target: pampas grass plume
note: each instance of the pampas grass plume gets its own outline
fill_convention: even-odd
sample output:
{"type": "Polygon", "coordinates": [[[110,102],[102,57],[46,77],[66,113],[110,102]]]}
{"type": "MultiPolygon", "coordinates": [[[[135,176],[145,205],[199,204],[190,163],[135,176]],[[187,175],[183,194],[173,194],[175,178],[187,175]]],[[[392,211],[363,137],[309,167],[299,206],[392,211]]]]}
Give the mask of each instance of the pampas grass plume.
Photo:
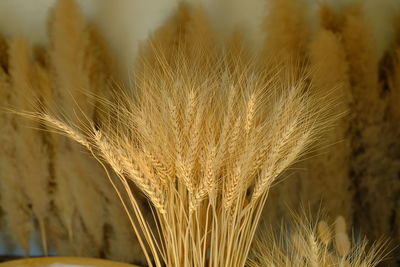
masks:
{"type": "MultiPolygon", "coordinates": [[[[4,220],[7,226],[8,231],[12,239],[18,243],[27,254],[29,250],[29,239],[32,231],[31,216],[31,211],[29,208],[29,201],[24,189],[23,183],[21,183],[21,175],[16,162],[17,157],[15,144],[12,138],[18,134],[15,119],[11,114],[3,112],[1,115],[3,124],[1,131],[1,162],[2,176],[0,180],[1,197],[2,203],[2,208],[4,212],[4,220]]],[[[13,92],[7,63],[3,65],[0,71],[0,90],[2,106],[9,106],[8,100],[15,101],[15,92],[13,92]]],[[[7,58],[8,63],[8,43],[3,43],[1,53],[3,58],[7,58]]]]}
{"type": "MultiPolygon", "coordinates": [[[[22,168],[30,172],[21,172],[21,183],[27,196],[27,200],[31,206],[33,214],[37,220],[39,231],[41,235],[43,251],[47,255],[46,221],[48,216],[50,202],[48,193],[50,176],[48,165],[49,160],[45,140],[45,133],[33,128],[40,128],[41,126],[38,122],[26,120],[25,118],[20,117],[15,118],[20,126],[18,133],[15,137],[16,151],[16,157],[22,168]]],[[[37,79],[35,69],[35,65],[32,61],[32,56],[27,44],[23,39],[17,38],[10,42],[10,63],[11,67],[10,74],[12,81],[14,102],[15,108],[26,111],[39,109],[42,96],[40,87],[35,87],[35,85],[44,85],[35,83],[37,79]]]]}
{"type": "MultiPolygon", "coordinates": [[[[285,0],[273,0],[268,4],[268,8],[270,11],[265,18],[264,29],[266,36],[263,47],[264,55],[263,60],[273,60],[269,64],[277,63],[295,59],[299,62],[302,62],[305,58],[305,54],[304,50],[310,34],[308,30],[307,12],[305,6],[301,1],[285,0]]],[[[264,62],[268,65],[268,62],[264,62]]]]}

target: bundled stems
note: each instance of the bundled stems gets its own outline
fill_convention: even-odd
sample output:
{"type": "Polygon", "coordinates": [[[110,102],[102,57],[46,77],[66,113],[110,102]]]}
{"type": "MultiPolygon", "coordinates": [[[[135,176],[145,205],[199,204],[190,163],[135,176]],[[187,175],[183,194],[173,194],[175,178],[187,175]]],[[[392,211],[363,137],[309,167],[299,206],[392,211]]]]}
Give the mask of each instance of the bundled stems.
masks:
{"type": "MultiPolygon", "coordinates": [[[[131,93],[118,93],[113,102],[98,99],[101,124],[96,127],[91,123],[87,125],[68,125],[46,113],[41,115],[43,120],[90,150],[100,160],[108,163],[117,175],[125,193],[118,192],[150,266],[244,266],[271,185],[279,175],[310,148],[318,135],[330,122],[329,112],[330,102],[313,95],[306,71],[296,69],[296,74],[287,72],[290,68],[274,69],[269,73],[244,57],[247,53],[231,53],[220,49],[215,43],[212,31],[202,10],[182,5],[177,16],[164,29],[160,29],[143,50],[135,70],[135,82],[131,93]],[[131,186],[133,182],[152,204],[156,228],[150,227],[150,220],[144,216],[131,186]],[[157,35],[162,36],[163,43],[158,41],[157,35]],[[84,129],[82,133],[74,129],[84,129]]],[[[109,175],[115,189],[119,192],[118,188],[109,175]]]]}

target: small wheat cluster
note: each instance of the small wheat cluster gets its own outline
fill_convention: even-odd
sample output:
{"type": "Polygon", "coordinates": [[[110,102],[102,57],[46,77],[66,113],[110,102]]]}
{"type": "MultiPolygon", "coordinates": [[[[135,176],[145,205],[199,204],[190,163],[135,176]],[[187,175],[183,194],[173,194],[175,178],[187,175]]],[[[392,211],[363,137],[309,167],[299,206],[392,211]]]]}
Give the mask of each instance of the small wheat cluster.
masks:
{"type": "Polygon", "coordinates": [[[248,267],[281,266],[317,267],[340,266],[346,267],[359,266],[377,266],[387,255],[387,242],[382,240],[369,246],[366,239],[349,238],[345,220],[342,216],[338,216],[332,227],[324,220],[319,221],[315,226],[311,223],[301,218],[291,225],[289,229],[282,228],[278,235],[269,232],[265,230],[258,235],[253,245],[252,254],[248,263],[248,267]]]}

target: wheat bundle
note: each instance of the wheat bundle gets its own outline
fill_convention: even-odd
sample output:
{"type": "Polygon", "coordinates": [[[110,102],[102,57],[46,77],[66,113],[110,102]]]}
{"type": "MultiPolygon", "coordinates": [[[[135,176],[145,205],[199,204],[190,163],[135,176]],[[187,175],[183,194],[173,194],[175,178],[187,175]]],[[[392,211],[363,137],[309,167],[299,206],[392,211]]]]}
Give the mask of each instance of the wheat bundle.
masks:
{"type": "Polygon", "coordinates": [[[125,188],[129,204],[134,213],[129,216],[140,239],[145,240],[149,247],[142,246],[151,265],[150,254],[158,267],[163,263],[169,266],[203,266],[207,263],[211,266],[241,266],[245,264],[250,247],[271,183],[294,161],[302,155],[329,121],[326,117],[328,105],[320,105],[322,99],[313,98],[305,72],[300,77],[284,72],[266,73],[251,64],[242,65],[240,69],[232,68],[237,61],[233,53],[219,52],[204,21],[204,14],[201,10],[182,7],[177,16],[186,15],[186,20],[175,19],[173,34],[161,43],[153,40],[145,50],[138,65],[132,94],[125,94],[115,100],[116,104],[104,101],[103,116],[110,113],[109,124],[105,118],[99,128],[87,124],[84,133],[77,132],[79,125],[68,125],[47,115],[41,117],[49,124],[68,135],[110,164],[125,188]],[[152,230],[138,205],[129,183],[134,183],[147,197],[153,206],[158,231],[152,230]]]}

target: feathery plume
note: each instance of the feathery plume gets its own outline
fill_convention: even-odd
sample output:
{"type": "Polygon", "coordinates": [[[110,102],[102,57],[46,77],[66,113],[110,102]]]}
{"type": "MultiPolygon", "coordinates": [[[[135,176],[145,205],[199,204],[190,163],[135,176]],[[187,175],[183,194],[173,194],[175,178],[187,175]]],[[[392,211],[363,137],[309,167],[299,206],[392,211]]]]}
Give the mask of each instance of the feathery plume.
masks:
{"type": "MultiPolygon", "coordinates": [[[[48,189],[50,177],[48,166],[49,157],[44,141],[45,133],[33,129],[42,127],[37,121],[27,120],[21,117],[15,118],[16,122],[19,126],[19,130],[15,136],[16,154],[16,159],[22,170],[29,170],[29,172],[21,172],[20,182],[27,196],[27,200],[31,205],[33,214],[37,220],[42,241],[43,252],[47,255],[46,224],[47,216],[49,209],[49,202],[48,189]]],[[[25,41],[18,37],[10,42],[10,73],[14,103],[14,108],[28,112],[39,108],[41,96],[39,88],[35,88],[34,80],[36,80],[35,65],[32,63],[31,54],[25,41]]]]}
{"type": "Polygon", "coordinates": [[[348,135],[351,123],[348,114],[351,108],[352,95],[350,91],[349,68],[344,49],[339,36],[331,31],[321,28],[313,37],[308,48],[309,64],[311,71],[312,89],[314,93],[322,96],[328,94],[332,94],[337,96],[338,100],[332,107],[332,113],[342,115],[335,123],[335,126],[327,130],[324,136],[324,142],[320,142],[319,146],[310,156],[310,158],[299,164],[299,168],[306,168],[307,172],[302,173],[301,181],[302,187],[300,198],[308,203],[316,213],[320,207],[321,199],[324,199],[324,208],[328,214],[336,214],[341,213],[345,218],[350,219],[352,214],[351,205],[347,205],[352,201],[352,195],[347,190],[351,185],[349,178],[351,147],[350,139],[348,135]],[[339,196],[344,201],[329,201],[329,196],[339,196]],[[313,190],[313,188],[319,188],[319,190],[313,190]]]}
{"type": "MultiPolygon", "coordinates": [[[[33,229],[31,221],[33,216],[29,207],[30,204],[21,179],[21,171],[18,167],[16,145],[13,139],[20,129],[15,120],[15,116],[5,112],[0,113],[2,124],[0,137],[1,139],[1,158],[0,163],[2,172],[0,181],[0,185],[2,205],[2,209],[4,212],[4,219],[9,232],[13,240],[20,245],[27,255],[30,248],[29,242],[31,233],[33,229]]],[[[11,83],[10,78],[5,69],[0,68],[0,82],[1,106],[8,106],[15,101],[15,94],[11,83]]],[[[3,54],[7,59],[8,66],[8,52],[3,54]]],[[[2,47],[8,51],[8,44],[2,47]]]]}
{"type": "Polygon", "coordinates": [[[373,37],[373,33],[362,7],[361,3],[355,3],[347,8],[345,14],[345,22],[341,32],[344,46],[349,65],[349,71],[352,99],[352,119],[350,131],[352,152],[350,160],[350,171],[352,175],[351,179],[355,189],[353,201],[354,212],[353,217],[356,224],[363,222],[363,228],[370,239],[379,237],[381,233],[392,227],[389,223],[382,223],[378,217],[390,215],[393,206],[377,204],[390,202],[391,196],[381,193],[383,189],[385,191],[392,187],[391,183],[386,183],[387,177],[391,177],[397,173],[397,169],[392,167],[392,157],[388,151],[392,141],[386,141],[397,137],[389,137],[392,133],[385,134],[385,142],[382,141],[382,134],[385,130],[385,115],[388,104],[384,97],[384,91],[379,80],[379,62],[377,44],[373,37]],[[382,181],[377,188],[374,182],[378,180],[382,181]],[[363,199],[371,199],[367,201],[361,201],[361,194],[363,199]],[[379,166],[374,164],[379,161],[379,166]]]}
{"type": "Polygon", "coordinates": [[[274,67],[275,65],[284,63],[287,64],[294,59],[301,63],[305,58],[305,49],[309,36],[309,27],[307,19],[307,15],[305,5],[301,1],[293,0],[274,0],[269,3],[268,7],[269,12],[266,17],[264,24],[264,29],[266,36],[262,50],[264,54],[262,64],[270,68],[274,67]]]}

